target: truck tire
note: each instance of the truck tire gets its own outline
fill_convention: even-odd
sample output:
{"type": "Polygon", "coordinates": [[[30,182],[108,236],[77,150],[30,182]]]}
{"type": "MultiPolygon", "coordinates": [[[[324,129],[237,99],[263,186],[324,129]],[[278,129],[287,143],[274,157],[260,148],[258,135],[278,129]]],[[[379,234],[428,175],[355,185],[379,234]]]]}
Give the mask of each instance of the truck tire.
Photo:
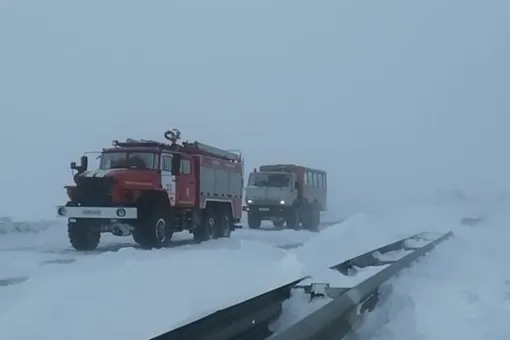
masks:
{"type": "Polygon", "coordinates": [[[202,242],[207,241],[213,238],[216,238],[216,230],[217,218],[212,210],[213,209],[207,209],[203,214],[203,218],[202,218],[199,226],[194,229],[193,233],[195,241],[202,242]]]}
{"type": "Polygon", "coordinates": [[[90,251],[96,249],[100,241],[101,233],[99,228],[94,221],[82,220],[78,220],[72,223],[70,221],[68,224],[68,234],[69,240],[74,249],[81,251],[90,251]]]}
{"type": "Polygon", "coordinates": [[[142,247],[146,249],[166,247],[169,244],[173,235],[172,229],[166,214],[157,209],[147,217],[142,219],[133,231],[133,239],[142,247]]]}
{"type": "Polygon", "coordinates": [[[313,224],[315,231],[319,231],[321,217],[320,212],[320,207],[318,206],[316,206],[314,219],[313,224]]]}
{"type": "Polygon", "coordinates": [[[320,220],[320,208],[319,210],[318,206],[314,205],[312,209],[311,215],[310,220],[311,218],[310,225],[310,230],[316,232],[320,231],[319,230],[320,220]]]}
{"type": "Polygon", "coordinates": [[[227,210],[223,210],[218,213],[216,227],[216,237],[223,238],[228,238],[231,236],[232,228],[232,220],[230,216],[230,212],[227,210]]]}
{"type": "Polygon", "coordinates": [[[250,229],[259,229],[261,225],[261,218],[257,215],[259,214],[255,213],[249,211],[248,214],[248,225],[250,229]]]}
{"type": "Polygon", "coordinates": [[[295,230],[299,229],[299,212],[296,206],[293,206],[288,212],[286,219],[286,224],[287,228],[295,229],[295,230]]]}
{"type": "Polygon", "coordinates": [[[320,218],[320,210],[317,204],[312,204],[314,205],[309,205],[306,209],[304,219],[304,226],[307,230],[316,232],[319,230],[320,218]]]}
{"type": "Polygon", "coordinates": [[[284,226],[285,220],[281,219],[282,220],[274,220],[273,222],[273,226],[277,228],[280,228],[284,226]]]}

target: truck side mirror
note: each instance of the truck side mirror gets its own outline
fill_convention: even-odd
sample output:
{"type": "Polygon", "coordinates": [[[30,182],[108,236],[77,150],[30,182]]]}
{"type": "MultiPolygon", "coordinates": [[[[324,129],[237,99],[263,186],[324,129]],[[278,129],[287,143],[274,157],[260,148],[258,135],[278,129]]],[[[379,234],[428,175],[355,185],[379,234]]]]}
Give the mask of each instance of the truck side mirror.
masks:
{"type": "Polygon", "coordinates": [[[297,180],[295,183],[295,188],[298,189],[299,189],[299,183],[297,180]]]}
{"type": "Polygon", "coordinates": [[[71,162],[70,165],[71,170],[77,170],[78,174],[82,173],[86,171],[88,167],[88,157],[86,156],[82,156],[80,160],[80,166],[78,166],[77,167],[76,162],[71,162]]]}
{"type": "Polygon", "coordinates": [[[80,160],[81,165],[80,166],[80,171],[83,172],[87,170],[88,168],[88,157],[86,156],[82,156],[80,160]]]}
{"type": "Polygon", "coordinates": [[[174,153],[172,159],[172,165],[171,174],[174,176],[178,176],[180,173],[180,171],[182,156],[180,153],[174,153]]]}

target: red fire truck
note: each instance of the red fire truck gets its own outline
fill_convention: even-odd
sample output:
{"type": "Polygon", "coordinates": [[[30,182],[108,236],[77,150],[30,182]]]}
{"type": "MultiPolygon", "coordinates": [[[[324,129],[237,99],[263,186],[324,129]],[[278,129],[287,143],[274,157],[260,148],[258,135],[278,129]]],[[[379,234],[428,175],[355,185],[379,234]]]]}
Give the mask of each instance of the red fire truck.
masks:
{"type": "Polygon", "coordinates": [[[132,235],[135,241],[145,248],[162,247],[169,243],[174,232],[186,230],[191,231],[196,241],[205,241],[213,238],[228,237],[240,221],[242,212],[243,170],[243,159],[240,152],[228,151],[197,142],[180,142],[180,132],[176,129],[166,131],[165,136],[171,143],[164,143],[148,140],[135,140],[128,138],[125,142],[113,141],[113,147],[103,149],[99,157],[99,168],[95,170],[88,170],[88,156],[82,156],[80,166],[73,161],[70,168],[76,171],[74,178],[75,185],[65,187],[70,201],[64,206],[57,206],[57,214],[68,219],[68,233],[71,245],[77,250],[93,250],[99,245],[101,233],[108,232],[118,236],[132,235]]]}

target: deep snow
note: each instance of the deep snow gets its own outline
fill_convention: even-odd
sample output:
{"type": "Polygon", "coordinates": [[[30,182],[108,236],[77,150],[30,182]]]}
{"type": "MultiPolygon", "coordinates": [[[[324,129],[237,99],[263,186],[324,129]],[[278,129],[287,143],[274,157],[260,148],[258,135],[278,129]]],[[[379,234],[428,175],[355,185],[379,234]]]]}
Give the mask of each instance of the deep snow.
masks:
{"type": "MultiPolygon", "coordinates": [[[[325,229],[319,233],[280,231],[237,230],[232,238],[154,251],[140,251],[121,238],[105,238],[106,251],[81,254],[70,249],[62,226],[57,226],[37,235],[27,236],[24,249],[18,244],[6,244],[7,238],[0,239],[0,269],[11,276],[29,276],[26,282],[0,288],[0,338],[25,340],[34,336],[44,339],[55,339],[68,337],[104,339],[113,338],[138,339],[150,337],[244,299],[309,274],[318,282],[331,281],[333,286],[352,285],[367,277],[346,278],[325,268],[390,242],[422,231],[439,232],[454,231],[456,236],[433,252],[415,268],[394,282],[395,293],[364,324],[359,332],[371,333],[377,323],[385,323],[384,311],[390,311],[393,318],[379,337],[383,339],[392,338],[397,331],[403,340],[418,334],[431,335],[422,339],[438,339],[455,329],[462,328],[473,337],[483,331],[477,326],[486,322],[493,311],[499,313],[493,320],[492,334],[486,329],[485,334],[497,338],[497,330],[506,329],[502,316],[508,316],[508,302],[504,302],[506,282],[495,268],[504,266],[505,246],[509,236],[504,227],[510,216],[498,215],[494,204],[469,204],[465,202],[434,205],[388,207],[351,217],[342,223],[325,229]],[[449,327],[433,330],[432,322],[452,319],[449,327]],[[436,313],[438,303],[442,310],[452,309],[455,315],[449,319],[436,313]],[[467,218],[483,218],[482,222],[462,224],[467,218]],[[435,287],[442,294],[433,307],[435,287]],[[294,249],[282,249],[286,244],[304,244],[294,249]],[[86,318],[90,327],[83,328],[79,318],[86,318]],[[411,314],[415,316],[414,325],[407,325],[411,314]],[[458,314],[454,308],[464,309],[458,314]],[[407,313],[397,313],[401,309],[407,313]]],[[[308,298],[297,290],[284,306],[284,313],[273,329],[283,329],[328,301],[308,302],[308,298]]]]}
{"type": "Polygon", "coordinates": [[[510,256],[510,231],[508,227],[510,220],[507,205],[503,204],[493,210],[477,223],[466,223],[454,226],[454,237],[439,246],[427,256],[390,283],[391,292],[377,308],[365,320],[357,333],[362,339],[373,333],[370,340],[406,340],[410,339],[431,340],[455,339],[472,340],[481,340],[485,339],[506,340],[510,331],[510,271],[507,263],[510,256]]]}
{"type": "Polygon", "coordinates": [[[268,229],[264,230],[236,230],[230,239],[215,240],[199,244],[188,244],[191,238],[187,232],[175,234],[176,247],[158,250],[144,251],[136,248],[130,237],[124,238],[105,235],[98,251],[81,253],[73,250],[68,243],[65,223],[60,222],[47,229],[31,235],[7,234],[0,237],[0,280],[12,280],[17,284],[0,286],[0,338],[19,339],[32,338],[35,334],[46,339],[57,339],[71,336],[75,339],[109,339],[113,338],[140,339],[154,336],[213,312],[301,277],[302,268],[293,254],[285,250],[299,246],[318,234],[303,230],[297,231],[268,229]],[[81,320],[85,318],[94,326],[85,329],[80,328],[81,320]],[[79,328],[80,333],[71,333],[72,328],[79,328]],[[26,327],[27,320],[31,320],[31,327],[26,327]],[[20,284],[19,278],[27,280],[20,284]],[[144,322],[139,323],[141,314],[144,322]]]}
{"type": "Polygon", "coordinates": [[[32,271],[26,283],[0,288],[0,339],[26,339],[34,337],[49,339],[71,338],[76,339],[142,339],[154,336],[214,311],[296,279],[301,275],[301,268],[294,258],[287,256],[284,250],[258,242],[239,240],[218,240],[208,244],[150,251],[142,251],[130,247],[94,255],[77,257],[74,263],[66,265],[54,263],[32,271]],[[83,320],[87,320],[88,327],[83,327],[83,320]]]}

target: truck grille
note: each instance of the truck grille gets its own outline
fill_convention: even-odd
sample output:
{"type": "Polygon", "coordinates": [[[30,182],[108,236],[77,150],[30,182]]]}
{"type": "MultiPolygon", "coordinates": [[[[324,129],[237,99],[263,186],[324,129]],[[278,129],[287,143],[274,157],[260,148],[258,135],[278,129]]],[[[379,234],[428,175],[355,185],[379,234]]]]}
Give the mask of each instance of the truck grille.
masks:
{"type": "Polygon", "coordinates": [[[252,204],[256,205],[273,206],[280,206],[280,201],[282,200],[271,199],[255,198],[253,199],[252,200],[252,204]]]}
{"type": "Polygon", "coordinates": [[[78,181],[74,199],[82,205],[87,206],[107,206],[112,204],[113,178],[103,177],[98,178],[90,177],[81,177],[78,181]]]}

